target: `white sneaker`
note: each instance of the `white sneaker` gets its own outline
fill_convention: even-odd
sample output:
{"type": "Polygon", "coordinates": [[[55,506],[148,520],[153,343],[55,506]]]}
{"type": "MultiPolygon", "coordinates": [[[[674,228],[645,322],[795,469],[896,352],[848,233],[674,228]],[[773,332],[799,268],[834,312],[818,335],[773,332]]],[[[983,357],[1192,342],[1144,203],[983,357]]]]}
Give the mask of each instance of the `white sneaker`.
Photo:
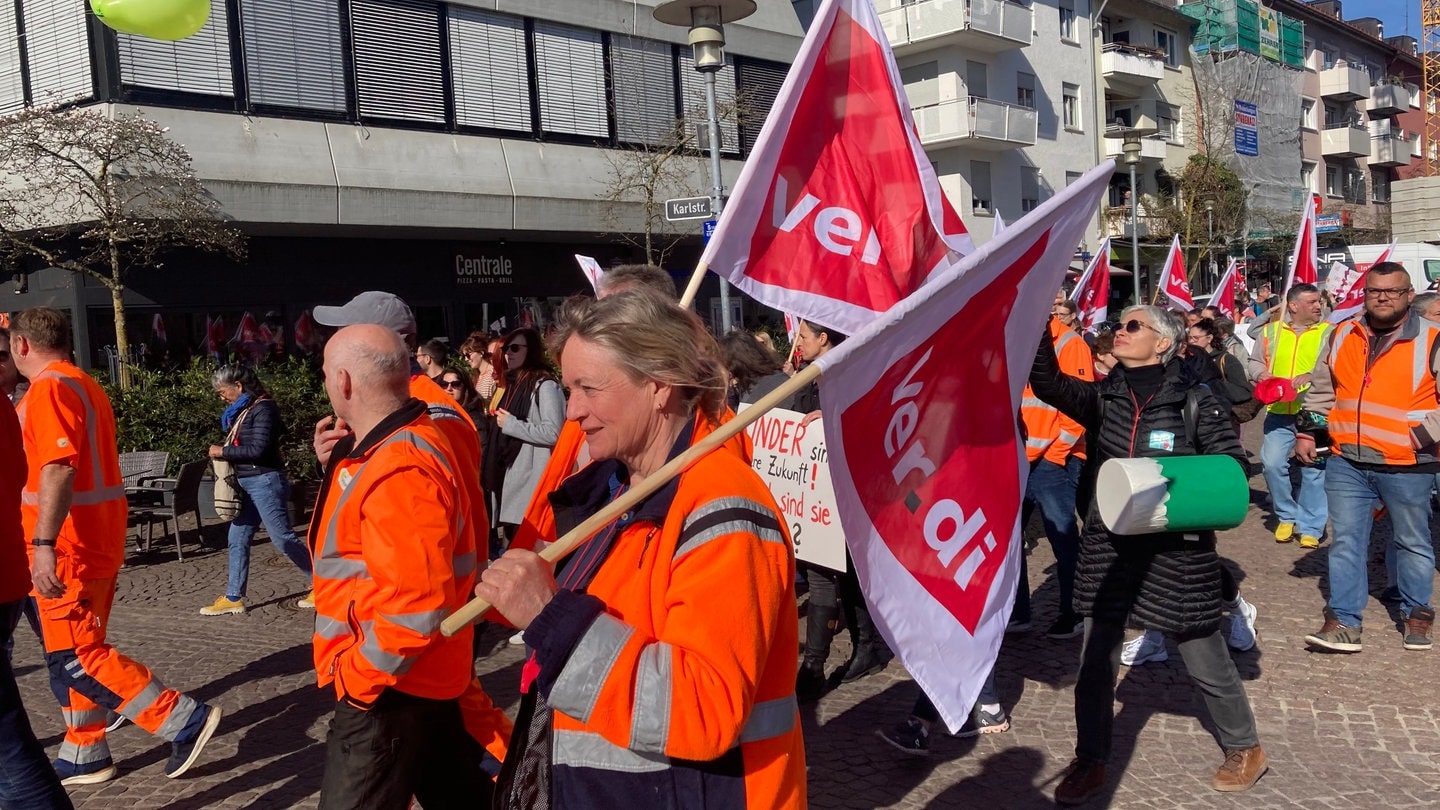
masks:
{"type": "Polygon", "coordinates": [[[508,644],[514,646],[521,646],[525,644],[524,637],[524,632],[520,631],[513,635],[508,640],[508,644]]]}
{"type": "Polygon", "coordinates": [[[1152,662],[1163,662],[1169,659],[1163,634],[1154,630],[1146,630],[1143,634],[1128,642],[1122,647],[1121,664],[1128,666],[1137,666],[1152,662]]]}
{"type": "Polygon", "coordinates": [[[1227,638],[1227,643],[1230,648],[1239,652],[1245,652],[1254,648],[1257,642],[1255,623],[1258,611],[1253,605],[1244,600],[1243,596],[1238,596],[1237,605],[1230,609],[1231,618],[1227,638]]]}

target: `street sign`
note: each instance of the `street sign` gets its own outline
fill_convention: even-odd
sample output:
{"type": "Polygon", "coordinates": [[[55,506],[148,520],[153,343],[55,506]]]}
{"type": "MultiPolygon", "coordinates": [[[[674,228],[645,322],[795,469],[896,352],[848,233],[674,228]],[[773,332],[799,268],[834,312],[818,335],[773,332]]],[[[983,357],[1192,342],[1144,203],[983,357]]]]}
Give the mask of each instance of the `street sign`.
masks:
{"type": "Polygon", "coordinates": [[[715,230],[717,224],[717,220],[712,219],[704,222],[702,239],[704,244],[708,244],[715,230]]]}
{"type": "Polygon", "coordinates": [[[668,221],[675,221],[708,218],[712,216],[711,201],[710,197],[692,197],[690,198],[680,198],[667,200],[665,206],[665,216],[668,221]]]}

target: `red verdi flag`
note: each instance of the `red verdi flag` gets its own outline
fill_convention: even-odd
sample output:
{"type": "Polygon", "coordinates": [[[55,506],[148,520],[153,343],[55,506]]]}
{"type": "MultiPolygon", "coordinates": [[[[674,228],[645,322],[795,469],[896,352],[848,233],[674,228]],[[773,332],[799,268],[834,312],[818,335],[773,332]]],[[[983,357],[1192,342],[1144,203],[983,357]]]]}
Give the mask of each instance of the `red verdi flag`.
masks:
{"type": "Polygon", "coordinates": [[[1172,242],[1161,277],[1160,289],[1169,300],[1170,306],[1188,312],[1194,309],[1194,303],[1188,281],[1183,255],[1177,233],[1172,242]]]}
{"type": "Polygon", "coordinates": [[[1307,206],[1298,231],[1296,243],[1292,252],[1291,265],[1284,288],[1281,292],[1282,298],[1294,284],[1301,283],[1316,284],[1318,279],[1318,254],[1316,230],[1316,210],[1314,206],[1307,206]]]}
{"type": "Polygon", "coordinates": [[[1022,391],[1045,327],[1046,312],[1114,169],[1109,160],[933,281],[922,294],[912,295],[844,343],[821,356],[821,404],[837,505],[859,578],[882,634],[930,697],[953,732],[963,724],[998,651],[1013,600],[1019,571],[1020,504],[1029,469],[1016,426],[1022,391]]]}
{"type": "Polygon", "coordinates": [[[1392,241],[1373,263],[1358,263],[1352,272],[1345,265],[1332,264],[1331,273],[1332,277],[1339,273],[1348,274],[1344,279],[1345,283],[1336,296],[1336,305],[1326,320],[1331,323],[1339,323],[1362,312],[1364,307],[1364,278],[1370,267],[1389,260],[1395,245],[1392,241]]]}
{"type": "Polygon", "coordinates": [[[1111,241],[1107,237],[1101,244],[1087,269],[1077,282],[1071,297],[1077,306],[1080,321],[1084,331],[1092,331],[1108,319],[1108,303],[1110,288],[1110,257],[1111,241]]]}
{"type": "Polygon", "coordinates": [[[701,261],[760,302],[845,333],[854,333],[974,247],[964,227],[945,198],[918,137],[898,69],[871,0],[826,0],[813,22],[701,261]]]}
{"type": "Polygon", "coordinates": [[[1227,268],[1216,286],[1209,303],[1222,316],[1232,321],[1236,321],[1236,288],[1239,283],[1237,260],[1232,257],[1229,261],[1227,268]]]}

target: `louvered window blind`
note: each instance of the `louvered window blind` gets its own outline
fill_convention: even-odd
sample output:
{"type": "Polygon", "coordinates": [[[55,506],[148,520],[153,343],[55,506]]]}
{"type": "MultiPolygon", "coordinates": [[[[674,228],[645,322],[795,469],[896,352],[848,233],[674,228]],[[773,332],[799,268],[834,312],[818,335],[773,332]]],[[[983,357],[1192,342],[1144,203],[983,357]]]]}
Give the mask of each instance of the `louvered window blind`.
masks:
{"type": "Polygon", "coordinates": [[[87,10],[85,4],[72,0],[24,0],[23,9],[32,100],[36,104],[60,103],[93,96],[93,90],[86,22],[87,10]]]}
{"type": "Polygon", "coordinates": [[[609,135],[604,69],[603,42],[600,32],[566,26],[544,21],[536,21],[534,26],[541,127],[544,132],[583,135],[605,138],[609,135]]]}
{"type": "Polygon", "coordinates": [[[448,11],[449,38],[456,120],[461,125],[530,132],[533,128],[525,29],[523,19],[490,12],[451,6],[448,11]]]}
{"type": "Polygon", "coordinates": [[[362,116],[439,123],[445,123],[444,90],[440,36],[440,10],[437,5],[409,0],[351,0],[351,22],[359,111],[362,116]]]}
{"type": "Polygon", "coordinates": [[[196,34],[179,41],[167,41],[122,33],[117,36],[121,80],[124,85],[228,97],[234,95],[228,24],[224,4],[217,0],[204,26],[196,34]]]}
{"type": "MultiPolygon", "coordinates": [[[[736,73],[733,58],[727,55],[726,63],[716,75],[716,89],[717,109],[720,120],[722,152],[738,152],[739,143],[735,104],[736,92],[736,73]]],[[[692,129],[706,127],[707,117],[705,93],[705,77],[694,69],[693,55],[686,49],[682,49],[679,62],[682,97],[682,106],[688,126],[692,129]]]]}
{"type": "Polygon", "coordinates": [[[744,101],[740,117],[742,146],[747,154],[752,150],[766,118],[770,113],[787,73],[786,65],[745,60],[739,64],[739,85],[741,97],[744,101]]]}
{"type": "Polygon", "coordinates": [[[18,38],[18,29],[14,3],[0,3],[0,115],[20,110],[24,104],[24,94],[18,38]]]}
{"type": "Polygon", "coordinates": [[[676,125],[674,76],[675,62],[671,44],[615,34],[611,38],[611,52],[617,136],[620,141],[658,145],[670,138],[676,125]]]}
{"type": "Polygon", "coordinates": [[[346,100],[339,0],[239,0],[247,89],[251,104],[338,112],[347,110],[346,100]]]}

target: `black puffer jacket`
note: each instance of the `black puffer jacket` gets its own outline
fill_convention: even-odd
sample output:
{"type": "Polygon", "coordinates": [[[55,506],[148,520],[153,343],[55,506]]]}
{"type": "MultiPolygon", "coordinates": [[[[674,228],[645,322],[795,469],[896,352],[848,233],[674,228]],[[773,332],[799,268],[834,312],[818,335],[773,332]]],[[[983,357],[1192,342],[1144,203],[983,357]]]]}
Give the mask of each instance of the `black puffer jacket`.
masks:
{"type": "MultiPolygon", "coordinates": [[[[1138,536],[1115,536],[1104,527],[1093,499],[1084,508],[1086,514],[1075,585],[1076,611],[1099,621],[1124,623],[1131,615],[1140,625],[1186,637],[1207,635],[1217,629],[1221,616],[1220,567],[1214,532],[1194,534],[1167,533],[1138,536]]],[[[1177,359],[1168,363],[1161,387],[1137,415],[1123,366],[1117,366],[1105,379],[1091,384],[1061,373],[1049,340],[1039,346],[1029,382],[1037,396],[1084,426],[1094,470],[1108,458],[1149,457],[1168,455],[1223,454],[1236,458],[1245,470],[1245,458],[1226,413],[1193,375],[1188,366],[1177,359]],[[1183,411],[1190,388],[1198,388],[1199,417],[1193,446],[1185,429],[1183,411]],[[1155,430],[1173,434],[1173,450],[1153,449],[1147,439],[1155,430]]]]}
{"type": "Polygon", "coordinates": [[[256,398],[245,411],[234,443],[223,447],[223,459],[234,464],[237,477],[245,477],[284,470],[280,450],[280,441],[284,430],[278,406],[267,396],[256,398]]]}

